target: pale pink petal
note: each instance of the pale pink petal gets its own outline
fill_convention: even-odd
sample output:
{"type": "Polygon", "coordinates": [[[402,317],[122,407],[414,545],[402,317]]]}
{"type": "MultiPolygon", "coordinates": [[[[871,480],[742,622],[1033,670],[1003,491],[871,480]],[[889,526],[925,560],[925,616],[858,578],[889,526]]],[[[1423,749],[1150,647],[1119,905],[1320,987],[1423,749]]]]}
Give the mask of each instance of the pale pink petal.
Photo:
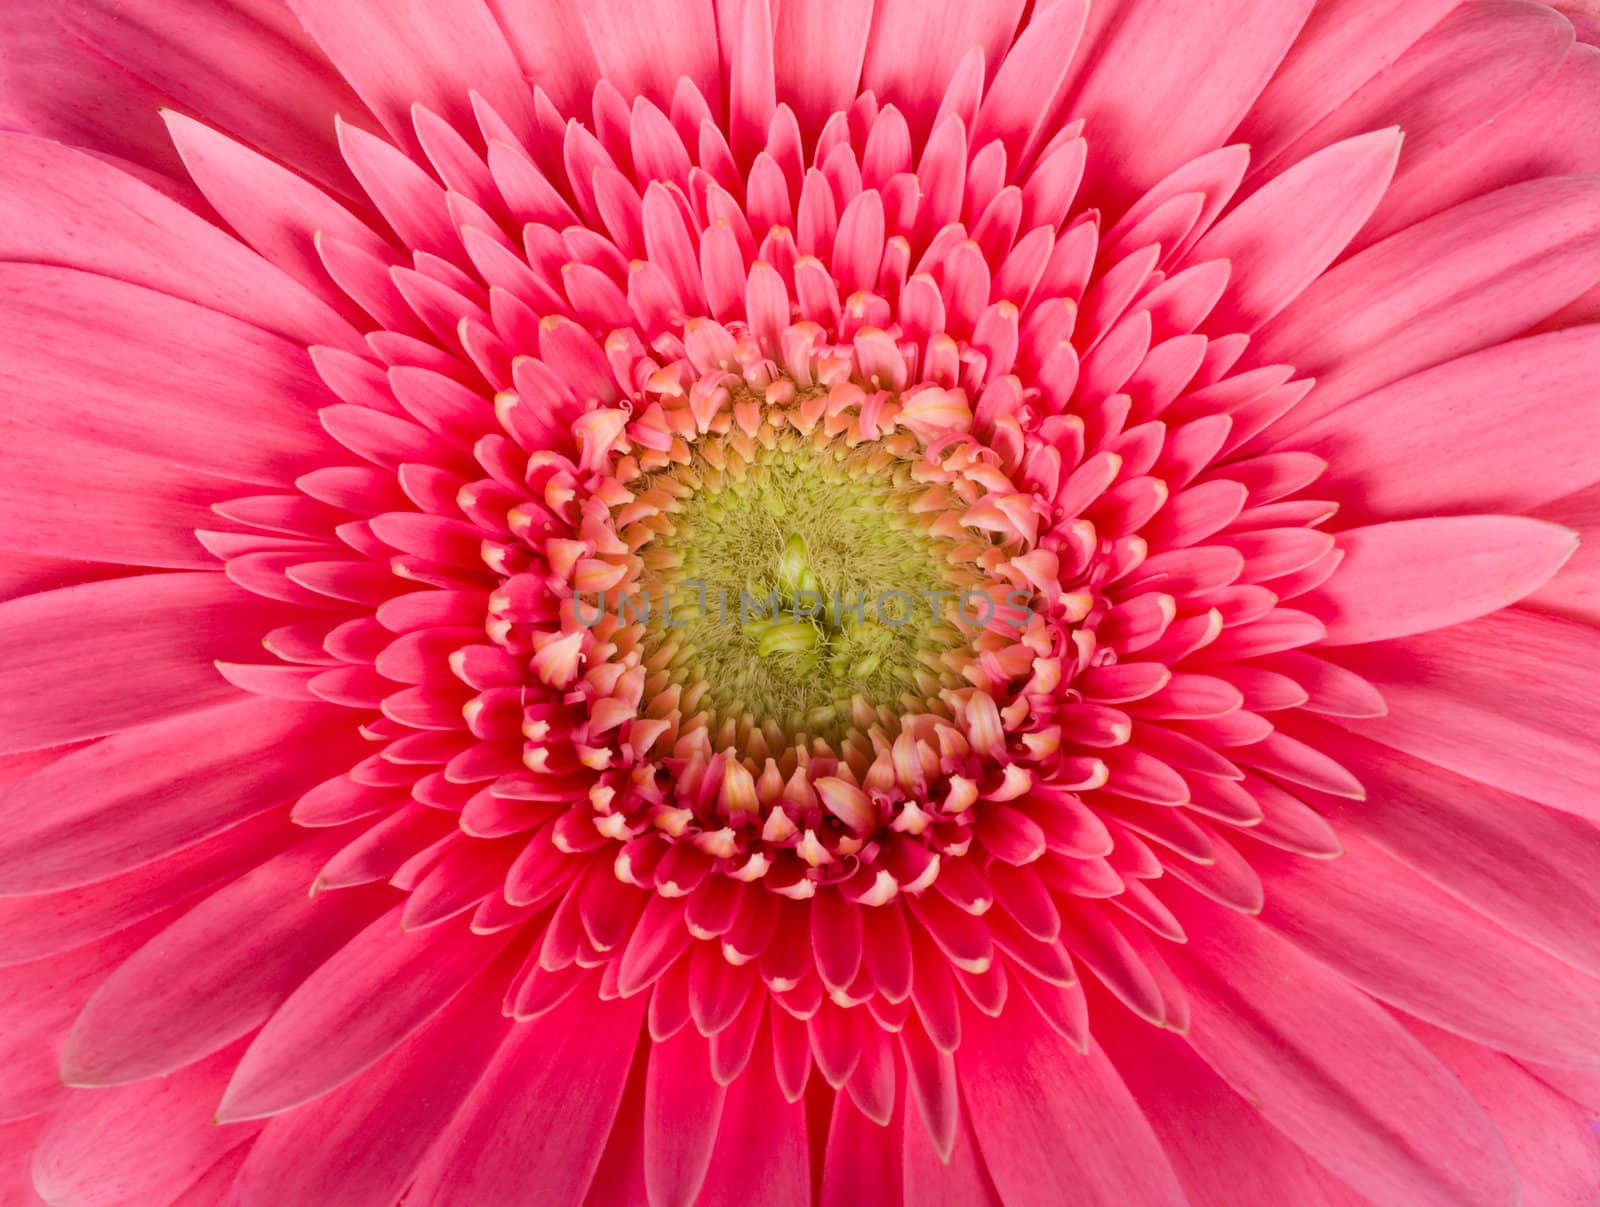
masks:
{"type": "Polygon", "coordinates": [[[62,1043],[84,1001],[111,970],[161,928],[161,921],[130,928],[112,938],[0,971],[0,1060],[4,1060],[7,1075],[0,1087],[0,1120],[11,1121],[49,1110],[68,1097],[58,1068],[62,1043]]]}
{"type": "Polygon", "coordinates": [[[1401,131],[1392,127],[1331,145],[1277,176],[1230,213],[1188,253],[1194,262],[1229,260],[1231,288],[1210,321],[1218,331],[1250,331],[1275,316],[1331,264],[1365,222],[1388,187],[1401,148],[1401,131]]]}
{"type": "Polygon", "coordinates": [[[74,0],[40,6],[41,15],[7,24],[6,60],[22,66],[5,100],[20,109],[20,128],[73,142],[79,129],[90,135],[85,143],[181,177],[181,169],[159,135],[158,104],[173,104],[225,129],[321,181],[343,189],[354,185],[338,158],[329,126],[335,112],[354,120],[370,120],[358,98],[339,80],[283,5],[266,0],[74,0]],[[63,127],[60,120],[66,112],[81,115],[63,127]]]}
{"type": "Polygon", "coordinates": [[[1313,9],[1308,0],[1227,0],[1223,4],[1200,9],[1181,0],[1159,0],[1125,6],[1068,97],[1067,111],[1086,122],[1085,135],[1103,151],[1096,168],[1095,195],[1127,204],[1146,188],[1195,157],[1222,145],[1269,81],[1313,9]]]}
{"type": "Polygon", "coordinates": [[[628,96],[643,95],[665,109],[671,102],[679,77],[686,77],[700,92],[715,113],[720,109],[719,58],[716,20],[711,0],[667,0],[643,6],[628,0],[597,0],[580,8],[588,38],[602,75],[628,96]]]}
{"type": "Polygon", "coordinates": [[[1572,46],[1571,28],[1560,16],[1541,6],[1494,0],[1459,7],[1282,154],[1282,161],[1293,162],[1319,147],[1392,123],[1407,131],[1395,187],[1400,190],[1411,175],[1426,180],[1433,157],[1447,158],[1451,143],[1488,124],[1550,74],[1572,46]]]}
{"type": "Polygon", "coordinates": [[[525,76],[544,91],[562,113],[578,113],[587,105],[600,72],[583,24],[581,0],[489,0],[489,7],[498,20],[525,76]]]}
{"type": "Polygon", "coordinates": [[[1014,999],[1001,1019],[993,1020],[971,1010],[964,1015],[964,1039],[957,1056],[965,1098],[983,1159],[1004,1202],[1011,1204],[1043,1206],[1081,1199],[1173,1206],[1184,1203],[1183,1193],[1157,1137],[1114,1068],[1097,1044],[1081,1055],[1049,1028],[1031,1005],[1014,999]],[[1062,1146],[1062,1136],[1074,1136],[1073,1144],[1062,1146]]]}
{"type": "Polygon", "coordinates": [[[19,686],[0,700],[0,747],[9,752],[31,750],[113,733],[192,712],[238,695],[213,667],[214,659],[245,660],[259,650],[260,634],[285,619],[282,607],[246,593],[217,573],[192,572],[144,575],[81,585],[15,599],[0,606],[0,645],[11,651],[9,667],[19,686]],[[82,710],[82,676],[93,680],[113,667],[119,680],[118,690],[104,694],[93,711],[82,710]],[[90,613],[103,617],[99,624],[84,624],[80,618],[90,613]]]}
{"type": "Polygon", "coordinates": [[[397,142],[413,149],[416,145],[411,106],[421,104],[463,131],[476,128],[470,93],[479,93],[524,138],[533,130],[533,105],[518,64],[484,0],[458,0],[448,6],[427,4],[412,6],[404,20],[372,0],[288,0],[292,10],[335,67],[397,142]]]}
{"type": "Polygon", "coordinates": [[[1282,64],[1234,135],[1239,141],[1249,144],[1257,168],[1271,164],[1287,145],[1349,98],[1361,86],[1396,59],[1459,4],[1457,0],[1326,0],[1317,4],[1282,64]]]}
{"type": "Polygon", "coordinates": [[[330,1091],[367,1069],[435,1015],[498,954],[511,935],[477,936],[454,924],[407,932],[400,928],[398,907],[374,921],[300,984],[257,1035],[238,1064],[217,1113],[222,1120],[242,1120],[278,1114],[330,1091]]]}
{"type": "Polygon", "coordinates": [[[1592,668],[1600,662],[1600,638],[1593,629],[1562,620],[1510,610],[1463,625],[1339,655],[1339,660],[1362,674],[1381,691],[1390,708],[1384,717],[1340,722],[1345,728],[1491,786],[1594,821],[1600,821],[1600,761],[1585,705],[1596,689],[1592,668]]]}
{"type": "Polygon", "coordinates": [[[729,1087],[717,1138],[698,1203],[706,1207],[746,1207],[752,1203],[770,1204],[774,1207],[809,1207],[812,1198],[807,1125],[803,1105],[786,1101],[777,1082],[774,1067],[766,1044],[760,1042],[747,1072],[729,1087]]]}
{"type": "Polygon", "coordinates": [[[991,77],[1011,42],[1024,6],[1021,0],[997,0],[993,3],[973,4],[958,0],[876,0],[861,78],[861,89],[873,91],[881,100],[895,104],[905,114],[915,134],[927,134],[945,91],[971,47],[980,48],[991,77]]]}
{"type": "Polygon", "coordinates": [[[1424,166],[1408,173],[1403,185],[1392,190],[1361,237],[1361,243],[1374,241],[1480,193],[1532,177],[1595,173],[1600,167],[1600,140],[1580,116],[1600,101],[1600,50],[1591,45],[1572,48],[1557,68],[1491,122],[1470,131],[1428,158],[1424,166]]]}
{"type": "Polygon", "coordinates": [[[834,111],[847,108],[856,94],[875,6],[873,0],[785,0],[777,6],[777,30],[774,40],[774,62],[778,99],[791,105],[806,132],[814,135],[834,111]]]}
{"type": "Polygon", "coordinates": [[[1577,548],[1577,536],[1571,530],[1522,516],[1454,516],[1390,522],[1338,533],[1337,541],[1344,558],[1330,581],[1299,603],[1326,624],[1325,644],[1357,644],[1407,636],[1462,623],[1512,605],[1551,579],[1577,548]]]}
{"type": "Polygon", "coordinates": [[[308,895],[306,888],[343,836],[329,835],[299,845],[260,866],[202,902],[120,966],[96,992],[75,1025],[63,1058],[63,1077],[74,1085],[108,1085],[160,1076],[232,1042],[262,1023],[302,979],[382,911],[387,894],[357,892],[308,895]]]}
{"type": "Polygon", "coordinates": [[[1600,439],[1600,406],[1593,405],[1592,375],[1584,368],[1600,350],[1600,326],[1590,325],[1503,343],[1405,378],[1340,406],[1287,439],[1282,446],[1323,456],[1332,468],[1327,480],[1338,487],[1342,518],[1352,522],[1456,511],[1522,511],[1583,488],[1600,477],[1590,451],[1600,439]],[[1547,422],[1554,408],[1563,421],[1547,422]],[[1393,473],[1394,465],[1406,465],[1407,473],[1393,473]]]}
{"type": "Polygon", "coordinates": [[[1534,515],[1577,531],[1580,538],[1579,549],[1557,577],[1525,601],[1525,607],[1600,626],[1600,486],[1592,486],[1539,507],[1534,515]]]}
{"type": "Polygon", "coordinates": [[[1258,1203],[1319,1203],[1318,1182],[1310,1158],[1268,1123],[1248,1100],[1236,1093],[1193,1051],[1186,1039],[1165,1030],[1155,1030],[1124,1019],[1113,1019],[1095,1028],[1115,1069],[1133,1094],[1195,1207],[1230,1207],[1247,1188],[1258,1203]]]}
{"type": "Polygon", "coordinates": [[[1572,300],[1600,278],[1600,181],[1572,176],[1517,184],[1465,203],[1391,237],[1336,266],[1317,281],[1263,331],[1252,352],[1259,364],[1290,363],[1298,373],[1318,378],[1313,394],[1272,430],[1276,437],[1297,431],[1347,401],[1411,374],[1517,335],[1572,300]]]}
{"type": "Polygon", "coordinates": [[[547,1015],[519,1025],[511,1033],[460,1110],[440,1132],[408,1198],[425,1207],[443,1207],[464,1201],[491,1204],[519,1202],[533,1185],[555,1202],[581,1202],[589,1187],[617,1114],[642,1022],[645,999],[641,996],[600,1003],[585,995],[575,995],[547,1015]],[[541,1137],[537,1148],[524,1142],[524,1137],[541,1137]]]}
{"type": "Polygon", "coordinates": [[[1184,911],[1189,943],[1168,949],[1168,960],[1183,978],[1193,1012],[1189,1040],[1204,1060],[1273,1126],[1361,1194],[1373,1201],[1502,1204],[1515,1199],[1515,1175],[1504,1147],[1488,1119],[1444,1067],[1365,994],[1250,919],[1198,904],[1184,911]]]}

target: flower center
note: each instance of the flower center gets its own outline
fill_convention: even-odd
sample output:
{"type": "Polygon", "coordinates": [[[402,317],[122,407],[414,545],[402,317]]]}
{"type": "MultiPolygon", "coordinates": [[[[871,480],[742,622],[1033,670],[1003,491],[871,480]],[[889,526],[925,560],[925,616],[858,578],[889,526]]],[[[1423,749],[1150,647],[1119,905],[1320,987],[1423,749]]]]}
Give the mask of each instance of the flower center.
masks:
{"type": "MultiPolygon", "coordinates": [[[[957,686],[967,640],[956,617],[961,598],[981,586],[982,575],[966,558],[974,547],[941,532],[945,509],[937,486],[916,480],[916,442],[905,435],[850,447],[817,429],[808,437],[789,427],[764,443],[715,437],[701,444],[695,462],[675,469],[656,484],[670,497],[656,535],[641,550],[640,596],[618,602],[638,614],[647,611],[646,664],[661,663],[662,682],[697,694],[715,731],[732,726],[735,746],[744,746],[752,729],[762,729],[769,748],[819,738],[834,746],[854,723],[880,721],[892,732],[904,714],[926,712],[939,691],[957,686]]],[[[985,597],[968,600],[970,615],[989,607],[985,597]]]]}

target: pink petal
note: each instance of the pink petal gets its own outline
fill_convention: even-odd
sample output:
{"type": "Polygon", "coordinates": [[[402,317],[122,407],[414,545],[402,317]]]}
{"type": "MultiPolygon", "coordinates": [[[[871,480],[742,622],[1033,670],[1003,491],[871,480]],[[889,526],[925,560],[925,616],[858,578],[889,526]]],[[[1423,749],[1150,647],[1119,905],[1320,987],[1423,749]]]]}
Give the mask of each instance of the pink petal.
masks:
{"type": "Polygon", "coordinates": [[[1557,577],[1526,600],[1524,606],[1600,626],[1600,486],[1592,486],[1540,507],[1535,513],[1539,517],[1578,531],[1580,538],[1579,549],[1557,577]]]}
{"type": "Polygon", "coordinates": [[[711,0],[668,0],[641,6],[629,0],[595,0],[579,9],[602,76],[627,96],[644,95],[664,109],[670,105],[679,77],[685,77],[717,111],[721,96],[717,24],[711,0]]]}
{"type": "Polygon", "coordinates": [[[1488,123],[1546,77],[1572,48],[1572,32],[1566,20],[1545,8],[1528,8],[1518,4],[1465,5],[1442,21],[1283,154],[1290,161],[1331,139],[1346,138],[1377,126],[1396,122],[1407,131],[1407,144],[1396,184],[1399,189],[1411,173],[1426,180],[1433,155],[1447,155],[1453,141],[1488,123]]]}
{"type": "Polygon", "coordinates": [[[1253,352],[1257,364],[1292,363],[1299,374],[1317,378],[1315,392],[1272,430],[1279,439],[1353,399],[1408,375],[1502,341],[1526,330],[1581,294],[1600,277],[1600,181],[1576,177],[1527,181],[1469,201],[1379,243],[1329,270],[1262,331],[1253,352]]]}
{"type": "MultiPolygon", "coordinates": [[[[85,106],[97,114],[109,96],[117,125],[128,126],[139,112],[149,113],[152,127],[159,121],[156,104],[174,105],[234,134],[290,166],[341,189],[351,183],[329,134],[335,113],[362,122],[370,120],[360,101],[330,69],[284,5],[248,0],[214,3],[210,0],[85,0],[66,9],[54,4],[50,16],[61,23],[63,37],[42,55],[54,65],[39,96],[66,107],[85,106]],[[121,68],[109,82],[83,60],[108,61],[121,68]],[[137,81],[149,82],[152,90],[139,89],[137,81]]],[[[129,148],[135,161],[179,174],[176,162],[166,156],[156,158],[129,148]]],[[[21,32],[35,34],[46,22],[18,22],[21,32]]],[[[104,135],[90,139],[89,146],[103,145],[104,135]]]]}
{"type": "Polygon", "coordinates": [[[1066,76],[1083,30],[1088,8],[1087,0],[1066,0],[1037,11],[995,70],[970,135],[972,145],[980,147],[997,138],[1002,142],[1012,163],[1019,165],[1044,134],[1057,93],[1066,76]]]}
{"type": "Polygon", "coordinates": [[[100,159],[68,147],[19,134],[0,134],[0,155],[9,167],[0,186],[0,260],[77,268],[140,286],[223,313],[302,344],[325,343],[351,350],[360,348],[359,334],[321,298],[188,209],[100,159]]]}
{"type": "Polygon", "coordinates": [[[801,1104],[787,1102],[779,1086],[764,1034],[746,1073],[730,1085],[704,1185],[696,1202],[704,1207],[745,1207],[753,1202],[774,1207],[808,1207],[812,1201],[809,1150],[805,1112],[801,1104]]]}
{"type": "Polygon", "coordinates": [[[377,915],[388,895],[358,892],[324,893],[314,898],[305,890],[342,836],[332,835],[306,842],[263,864],[201,903],[120,966],[97,991],[75,1025],[63,1059],[63,1077],[74,1085],[108,1085],[163,1075],[236,1040],[264,1021],[309,973],[377,915]]]}
{"type": "Polygon", "coordinates": [[[546,93],[561,113],[576,113],[589,101],[600,73],[583,24],[581,0],[546,0],[535,6],[515,0],[488,0],[522,69],[524,75],[546,93]]]}
{"type": "Polygon", "coordinates": [[[1354,984],[1420,1018],[1517,1056],[1557,1064],[1600,1065],[1600,983],[1529,945],[1431,885],[1360,836],[1346,832],[1344,855],[1328,865],[1291,857],[1258,858],[1267,891],[1262,921],[1354,984]]]}
{"type": "Polygon", "coordinates": [[[360,737],[350,732],[343,709],[246,697],[114,736],[64,758],[17,785],[2,799],[4,840],[0,845],[0,884],[13,893],[68,888],[108,877],[203,839],[243,819],[283,805],[355,758],[360,737]],[[267,752],[297,750],[293,758],[278,758],[267,752]]]}
{"type": "Polygon", "coordinates": [[[814,136],[832,112],[847,108],[856,95],[874,9],[873,0],[785,0],[777,6],[777,25],[773,52],[778,98],[791,106],[807,134],[814,136]]]}
{"type": "Polygon", "coordinates": [[[0,603],[0,645],[9,650],[13,689],[0,702],[0,743],[6,753],[41,748],[130,729],[236,698],[239,693],[215,672],[213,659],[246,659],[259,652],[259,635],[284,619],[282,607],[243,592],[218,573],[149,574],[80,585],[0,603]],[[83,683],[94,681],[114,664],[120,683],[118,691],[105,693],[91,711],[83,708],[83,683]]]}
{"type": "Polygon", "coordinates": [[[438,1013],[499,952],[512,933],[480,937],[455,924],[408,932],[400,929],[398,907],[371,924],[304,980],[259,1032],[238,1064],[217,1116],[230,1121],[275,1115],[318,1097],[363,1072],[438,1013]]]}
{"type": "Polygon", "coordinates": [[[1232,286],[1212,320],[1216,330],[1251,331],[1280,312],[1333,262],[1363,225],[1387,190],[1401,149],[1401,130],[1391,127],[1334,144],[1304,160],[1272,180],[1236,208],[1190,251],[1191,263],[1229,260],[1232,286]]]}
{"type": "Polygon", "coordinates": [[[1391,707],[1387,716],[1339,722],[1343,727],[1472,779],[1581,817],[1600,822],[1600,754],[1594,745],[1589,706],[1596,688],[1592,667],[1600,664],[1600,636],[1592,629],[1561,620],[1510,610],[1464,625],[1340,655],[1340,660],[1376,685],[1391,707]]]}
{"type": "Polygon", "coordinates": [[[644,1150],[646,1183],[652,1207],[686,1207],[695,1202],[708,1171],[728,1091],[710,1078],[708,1043],[694,1028],[684,1028],[671,1038],[650,1047],[645,1085],[644,1150]]]}
{"type": "Polygon", "coordinates": [[[1318,797],[1316,806],[1344,827],[1351,827],[1440,887],[1518,935],[1593,975],[1600,976],[1600,941],[1589,922],[1600,913],[1600,886],[1591,872],[1600,856],[1600,834],[1586,822],[1457,776],[1329,726],[1319,729],[1316,741],[1352,767],[1369,789],[1369,801],[1358,804],[1318,797]]]}
{"type": "Polygon", "coordinates": [[[338,70],[396,141],[409,148],[416,147],[411,107],[419,103],[463,131],[476,129],[470,94],[476,92],[524,137],[534,130],[532,98],[515,57],[483,0],[457,0],[449,6],[419,5],[409,11],[404,21],[372,0],[288,0],[291,9],[338,70]]]}
{"type": "Polygon", "coordinates": [[[581,1202],[595,1173],[620,1104],[643,1017],[644,997],[596,1002],[589,994],[575,994],[549,1014],[514,1027],[461,1109],[443,1128],[407,1199],[425,1207],[470,1202],[492,1204],[520,1202],[532,1185],[554,1202],[581,1202]],[[540,1137],[538,1145],[506,1141],[512,1137],[540,1137]]]}
{"type": "Polygon", "coordinates": [[[981,48],[984,62],[992,68],[1000,63],[1015,31],[1024,6],[1020,0],[996,0],[992,3],[974,4],[958,0],[877,0],[861,76],[861,88],[874,92],[880,100],[896,105],[906,116],[916,136],[924,136],[932,124],[942,94],[971,48],[981,48]]]}
{"type": "Polygon", "coordinates": [[[1407,1021],[1411,1031],[1453,1071],[1487,1112],[1504,1138],[1518,1170],[1526,1203],[1579,1203],[1600,1184],[1600,1148],[1589,1114],[1506,1057],[1443,1032],[1407,1021]]]}
{"type": "Polygon", "coordinates": [[[513,1031],[501,1012],[501,981],[488,979],[470,987],[430,1023],[358,1079],[318,1100],[269,1121],[239,1174],[230,1200],[242,1207],[273,1207],[292,1202],[388,1203],[400,1199],[448,1118],[475,1088],[486,1066],[513,1031]]]}
{"type": "Polygon", "coordinates": [[[1268,1122],[1364,1197],[1379,1202],[1441,1202],[1490,1205],[1516,1201],[1515,1176],[1504,1148],[1486,1116],[1448,1072],[1361,991],[1252,920],[1199,904],[1183,912],[1189,943],[1165,949],[1189,996],[1192,1017],[1190,1042],[1205,1061],[1268,1122]]]}
{"type": "Polygon", "coordinates": [[[315,426],[315,407],[331,402],[303,347],[214,311],[136,286],[65,268],[19,264],[0,264],[0,375],[6,416],[42,430],[80,436],[91,431],[96,440],[234,480],[284,486],[312,467],[326,442],[315,426]],[[261,396],[284,400],[272,408],[258,404],[261,396]]]}
{"type": "Polygon", "coordinates": [[[1459,516],[1397,521],[1338,533],[1338,547],[1345,556],[1332,578],[1314,594],[1303,598],[1302,606],[1326,624],[1325,644],[1357,644],[1408,636],[1467,622],[1515,603],[1550,580],[1578,547],[1576,534],[1559,526],[1519,516],[1459,516]]]}
{"type": "Polygon", "coordinates": [[[194,537],[194,530],[216,524],[212,505],[238,492],[238,486],[197,476],[162,461],[59,433],[48,433],[7,423],[0,426],[0,475],[9,487],[0,505],[0,546],[50,556],[179,569],[213,568],[217,562],[194,537]]]}
{"type": "Polygon", "coordinates": [[[186,902],[273,855],[301,835],[284,814],[269,811],[175,853],[80,888],[39,895],[0,898],[0,964],[21,963],[68,950],[122,930],[153,915],[186,902]]]}
{"type": "Polygon", "coordinates": [[[1157,1137],[1103,1051],[1092,1043],[1087,1054],[1079,1054],[1045,1024],[1031,1006],[1015,999],[998,1021],[970,1011],[965,1018],[965,1039],[957,1055],[964,1095],[985,1164],[1004,1203],[1043,1206],[1077,1201],[1177,1205],[1186,1200],[1157,1137]]]}
{"type": "Polygon", "coordinates": [[[1349,98],[1357,89],[1390,64],[1459,4],[1459,0],[1412,0],[1404,4],[1373,5],[1369,0],[1325,0],[1317,5],[1282,64],[1236,132],[1234,138],[1251,146],[1253,162],[1258,169],[1271,166],[1286,146],[1349,98]]]}
{"type": "MultiPolygon", "coordinates": [[[[188,172],[228,224],[262,256],[314,292],[338,305],[348,305],[330,282],[314,246],[313,235],[320,232],[382,257],[387,245],[363,222],[325,192],[247,147],[197,121],[168,110],[163,116],[188,172]]],[[[314,342],[328,342],[320,336],[314,342]]]]}
{"type": "Polygon", "coordinates": [[[0,1120],[19,1119],[53,1107],[68,1096],[60,1075],[59,1056],[62,1042],[87,997],[105,977],[164,924],[164,920],[128,929],[113,938],[0,971],[0,1058],[5,1061],[6,1077],[0,1089],[0,1120]]]}
{"type": "Polygon", "coordinates": [[[1125,204],[1186,162],[1221,146],[1260,94],[1312,11],[1308,0],[1229,0],[1215,7],[1197,8],[1180,0],[1157,0],[1121,8],[1120,19],[1097,48],[1065,109],[1085,120],[1087,133],[1104,157],[1096,191],[1125,204]]]}
{"type": "Polygon", "coordinates": [[[1403,379],[1336,408],[1286,440],[1294,449],[1323,456],[1332,468],[1326,481],[1338,487],[1342,517],[1355,522],[1452,511],[1522,511],[1583,488],[1600,477],[1589,450],[1600,440],[1600,408],[1592,404],[1592,366],[1600,356],[1600,326],[1582,326],[1500,344],[1403,379]],[[1407,466],[1405,474],[1392,472],[1395,465],[1407,466]]]}
{"type": "Polygon", "coordinates": [[[1115,1068],[1133,1094],[1193,1203],[1222,1206],[1236,1200],[1245,1186],[1262,1203],[1298,1204],[1323,1201],[1309,1157],[1263,1119],[1252,1104],[1226,1084],[1195,1052],[1184,1037],[1125,1018],[1101,1018],[1095,1027],[1115,1068]]]}
{"type": "Polygon", "coordinates": [[[889,1157],[899,1146],[897,1134],[903,1122],[896,1117],[887,1130],[866,1117],[847,1094],[839,1094],[834,1099],[822,1165],[819,1207],[852,1207],[859,1203],[902,1203],[901,1172],[898,1164],[889,1157]]]}
{"type": "Polygon", "coordinates": [[[47,1201],[83,1204],[87,1207],[115,1207],[132,1202],[169,1202],[227,1151],[250,1138],[256,1126],[216,1127],[210,1110],[239,1052],[230,1049],[163,1079],[113,1089],[74,1093],[40,1136],[33,1163],[35,1186],[47,1201]]]}

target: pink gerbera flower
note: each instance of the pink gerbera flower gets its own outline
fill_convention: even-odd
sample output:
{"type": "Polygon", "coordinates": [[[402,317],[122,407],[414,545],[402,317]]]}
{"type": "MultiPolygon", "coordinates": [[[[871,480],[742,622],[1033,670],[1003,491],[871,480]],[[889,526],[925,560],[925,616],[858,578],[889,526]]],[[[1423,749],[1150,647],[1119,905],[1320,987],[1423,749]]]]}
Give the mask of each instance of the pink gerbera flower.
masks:
{"type": "Polygon", "coordinates": [[[1600,1200],[1600,747],[1595,740],[1600,564],[1578,538],[1600,525],[1600,22],[1591,3],[1464,0],[21,0],[0,29],[0,784],[0,1203],[63,1205],[980,1204],[1578,1204],[1600,1200]]]}

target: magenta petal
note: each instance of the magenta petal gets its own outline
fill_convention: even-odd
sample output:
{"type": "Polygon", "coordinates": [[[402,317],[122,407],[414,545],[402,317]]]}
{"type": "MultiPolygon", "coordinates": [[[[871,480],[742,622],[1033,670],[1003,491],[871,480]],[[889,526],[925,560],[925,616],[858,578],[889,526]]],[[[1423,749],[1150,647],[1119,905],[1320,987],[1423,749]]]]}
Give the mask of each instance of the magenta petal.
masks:
{"type": "Polygon", "coordinates": [[[234,700],[111,737],[67,756],[16,785],[0,799],[5,831],[0,846],[0,884],[9,892],[39,892],[76,886],[111,876],[190,845],[244,819],[284,805],[351,759],[358,742],[334,707],[243,696],[229,688],[234,700]],[[317,755],[282,758],[277,752],[304,741],[317,755]]]}
{"type": "Polygon", "coordinates": [[[517,1026],[503,1044],[472,1094],[439,1135],[438,1143],[418,1173],[411,1197],[422,1207],[441,1207],[463,1201],[492,1204],[517,1202],[533,1184],[556,1202],[582,1202],[618,1111],[643,1018],[644,997],[599,1003],[577,994],[547,1015],[517,1026]],[[508,1138],[541,1136],[537,1149],[508,1138]]]}
{"type": "Polygon", "coordinates": [[[279,1114],[334,1089],[372,1065],[440,1011],[499,951],[512,936],[479,937],[454,924],[408,932],[400,929],[398,907],[374,921],[304,980],[259,1032],[239,1062],[218,1111],[219,1118],[232,1121],[279,1114]]]}
{"type": "Polygon", "coordinates": [[[1003,1200],[1009,1204],[1058,1204],[1085,1195],[1091,1201],[1177,1205],[1185,1198],[1158,1140],[1122,1080],[1097,1045],[1084,1056],[1074,1051],[1024,1002],[1013,1002],[1002,1019],[992,1020],[972,1010],[965,1015],[965,1037],[957,1057],[966,1098],[984,1160],[1003,1200]],[[1076,1142],[1063,1150],[1058,1137],[1076,1136],[1076,1142]]]}
{"type": "Polygon", "coordinates": [[[1445,1068],[1364,993],[1255,923],[1210,906],[1184,911],[1190,942],[1168,956],[1189,991],[1192,1014],[1190,1041],[1204,1060],[1270,1123],[1366,1198],[1378,1201],[1501,1204],[1515,1199],[1515,1176],[1504,1146],[1487,1118],[1445,1068]]]}
{"type": "Polygon", "coordinates": [[[0,699],[0,749],[19,752],[118,732],[192,712],[238,696],[213,668],[214,659],[246,659],[259,649],[259,634],[283,620],[282,608],[240,590],[218,573],[177,573],[108,580],[27,596],[0,604],[0,645],[12,652],[9,667],[17,687],[0,699]],[[82,682],[94,680],[114,665],[122,685],[87,713],[82,707],[82,682]],[[99,623],[84,623],[81,618],[93,615],[99,623]]]}
{"type": "Polygon", "coordinates": [[[314,968],[375,917],[385,900],[382,895],[358,892],[311,895],[305,890],[338,838],[327,836],[302,843],[212,895],[127,960],[101,985],[76,1023],[63,1056],[63,1077],[74,1085],[108,1085],[160,1076],[233,1041],[263,1022],[314,968]]]}

